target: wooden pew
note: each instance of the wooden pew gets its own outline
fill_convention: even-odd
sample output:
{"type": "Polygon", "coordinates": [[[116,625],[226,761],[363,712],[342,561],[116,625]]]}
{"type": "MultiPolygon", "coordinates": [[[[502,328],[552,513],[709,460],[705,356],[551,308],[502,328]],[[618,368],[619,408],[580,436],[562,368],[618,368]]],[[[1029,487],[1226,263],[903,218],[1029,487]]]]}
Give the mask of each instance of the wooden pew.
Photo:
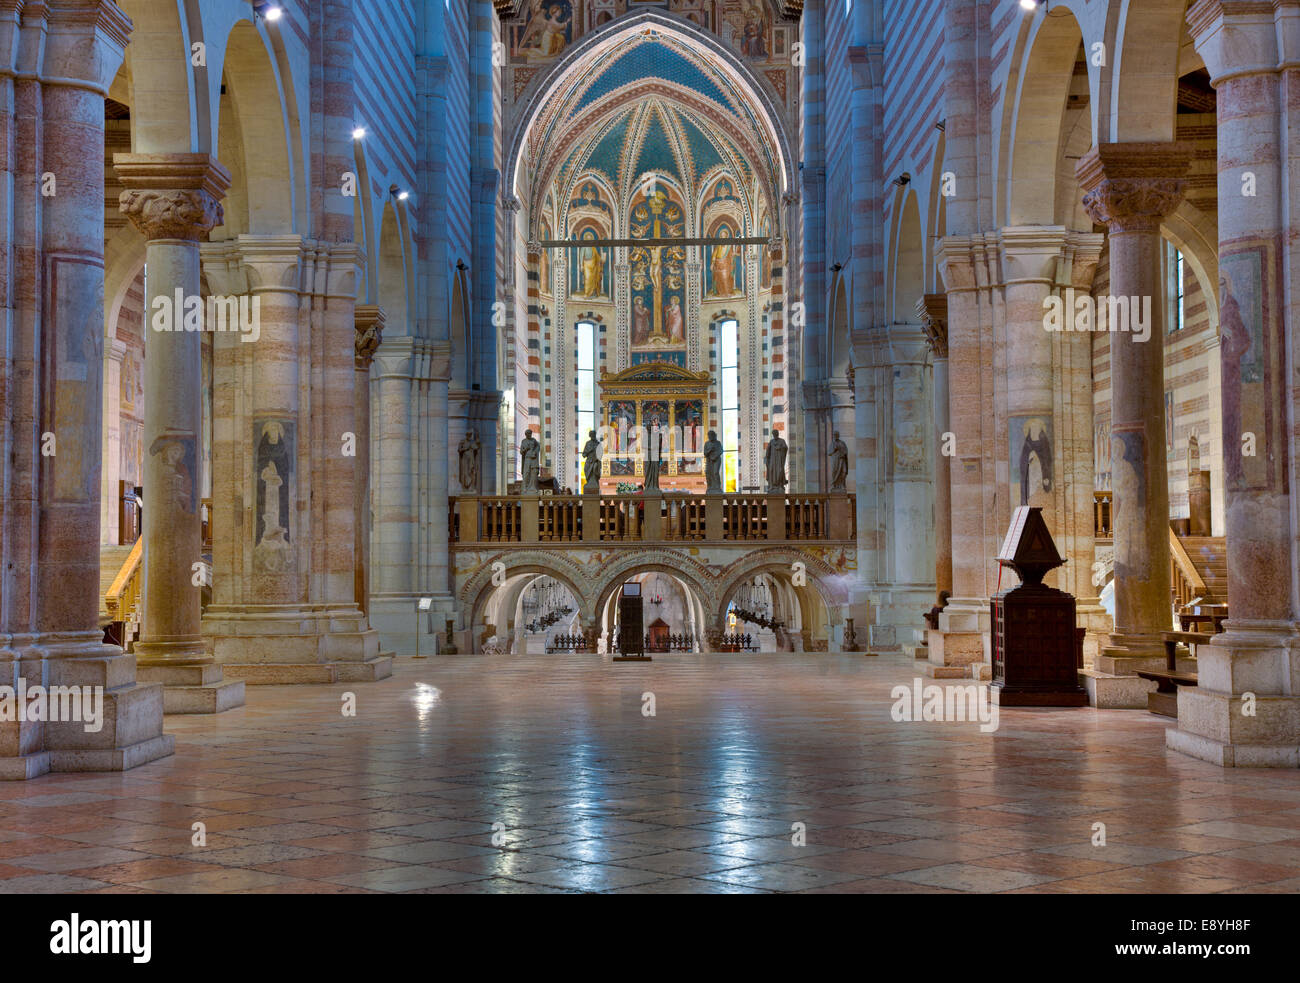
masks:
{"type": "Polygon", "coordinates": [[[1180,631],[1161,632],[1166,654],[1166,667],[1165,671],[1151,670],[1137,670],[1137,676],[1157,682],[1157,690],[1148,694],[1148,712],[1177,718],[1177,686],[1197,686],[1197,674],[1178,671],[1176,661],[1176,650],[1179,642],[1193,647],[1211,642],[1213,635],[1207,633],[1180,631]]]}

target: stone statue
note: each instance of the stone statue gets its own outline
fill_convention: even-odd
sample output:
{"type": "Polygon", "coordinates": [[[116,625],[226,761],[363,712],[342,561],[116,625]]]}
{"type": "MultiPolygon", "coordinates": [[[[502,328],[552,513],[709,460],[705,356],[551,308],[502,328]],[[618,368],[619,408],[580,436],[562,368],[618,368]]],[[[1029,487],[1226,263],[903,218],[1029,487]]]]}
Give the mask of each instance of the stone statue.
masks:
{"type": "Polygon", "coordinates": [[[526,430],[524,438],[519,447],[521,458],[523,479],[522,484],[522,493],[527,494],[539,494],[538,484],[540,465],[540,444],[532,435],[531,430],[526,430]]]}
{"type": "Polygon", "coordinates": [[[830,462],[830,491],[835,492],[845,492],[848,472],[847,447],[840,438],[840,434],[837,430],[833,435],[833,441],[829,452],[830,462]]]}
{"type": "Polygon", "coordinates": [[[459,479],[463,493],[477,494],[479,487],[479,457],[481,445],[475,430],[470,429],[460,442],[458,447],[459,459],[459,479]]]}
{"type": "Polygon", "coordinates": [[[584,494],[598,494],[600,490],[599,486],[601,467],[601,458],[600,449],[602,442],[597,439],[597,434],[595,430],[590,430],[588,440],[581,451],[584,462],[583,471],[584,475],[582,490],[584,494]]]}
{"type": "Polygon", "coordinates": [[[767,446],[764,457],[767,488],[768,494],[783,494],[787,484],[785,465],[788,449],[788,445],[781,437],[779,431],[773,431],[772,437],[767,446]]]}
{"type": "Polygon", "coordinates": [[[722,493],[722,475],[723,449],[721,444],[717,439],[716,431],[710,430],[703,451],[705,462],[706,486],[706,494],[717,494],[722,493]]]}
{"type": "Polygon", "coordinates": [[[1187,454],[1187,464],[1189,477],[1198,473],[1201,469],[1200,461],[1199,442],[1197,436],[1193,433],[1188,439],[1187,454]]]}
{"type": "Polygon", "coordinates": [[[659,478],[661,466],[663,433],[660,427],[658,417],[653,417],[647,431],[647,447],[645,457],[645,469],[644,492],[660,491],[659,478]]]}

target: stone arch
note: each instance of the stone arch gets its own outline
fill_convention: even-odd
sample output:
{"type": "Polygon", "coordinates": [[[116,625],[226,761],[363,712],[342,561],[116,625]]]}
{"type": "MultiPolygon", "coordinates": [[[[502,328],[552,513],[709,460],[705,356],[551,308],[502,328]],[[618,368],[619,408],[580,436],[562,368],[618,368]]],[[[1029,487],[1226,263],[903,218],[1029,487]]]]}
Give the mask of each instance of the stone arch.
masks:
{"type": "Polygon", "coordinates": [[[779,573],[791,580],[792,565],[796,562],[804,563],[807,572],[809,585],[815,588],[825,606],[830,626],[839,625],[842,620],[842,608],[850,603],[849,576],[837,571],[823,560],[795,549],[766,550],[741,558],[726,568],[719,577],[718,603],[714,616],[714,625],[720,629],[724,623],[726,610],[740,585],[760,573],[779,573]]]}
{"type": "Polygon", "coordinates": [[[915,303],[925,294],[925,242],[920,213],[919,196],[914,190],[902,189],[896,201],[890,291],[891,320],[895,323],[906,323],[916,320],[915,303]]]}
{"type": "MultiPolygon", "coordinates": [[[[826,340],[826,378],[842,378],[846,376],[852,363],[852,312],[848,295],[848,278],[840,272],[833,274],[830,328],[826,340]]],[[[813,332],[805,332],[806,337],[813,338],[813,332]]]]}
{"type": "Polygon", "coordinates": [[[124,63],[132,115],[132,151],[138,153],[201,152],[211,150],[211,119],[206,92],[199,93],[196,73],[190,63],[191,44],[203,40],[201,19],[193,26],[180,2],[158,3],[153,0],[120,0],[119,4],[132,19],[133,25],[124,63]]]}
{"type": "Polygon", "coordinates": [[[586,621],[593,617],[589,581],[581,565],[563,554],[538,550],[505,551],[485,558],[481,566],[458,590],[458,608],[462,615],[469,613],[469,624],[460,627],[467,627],[477,624],[480,613],[488,597],[499,586],[493,584],[493,564],[499,562],[505,564],[508,578],[534,573],[551,577],[567,586],[579,604],[579,617],[586,621]]]}
{"type": "Polygon", "coordinates": [[[518,194],[517,183],[521,172],[520,163],[527,136],[553,92],[577,65],[593,53],[627,35],[655,27],[704,51],[754,102],[758,118],[767,128],[766,136],[779,158],[781,188],[770,188],[775,225],[774,235],[780,235],[780,211],[776,206],[781,193],[799,187],[790,140],[778,108],[782,101],[768,81],[755,74],[743,60],[717,37],[682,16],[665,11],[653,9],[628,13],[589,32],[546,69],[530,80],[517,101],[519,112],[514,119],[504,156],[505,164],[502,185],[510,194],[518,194]]]}
{"type": "Polygon", "coordinates": [[[394,335],[407,335],[412,333],[409,319],[414,307],[411,301],[411,285],[410,266],[403,225],[394,202],[390,201],[384,204],[377,250],[378,258],[376,290],[378,301],[385,311],[388,330],[394,335]]]}
{"type": "Polygon", "coordinates": [[[236,179],[226,199],[224,229],[230,233],[277,234],[298,230],[298,215],[302,202],[302,169],[294,149],[298,138],[290,80],[284,77],[268,37],[250,22],[241,20],[234,23],[227,40],[223,64],[210,68],[224,83],[225,95],[216,87],[215,138],[222,159],[236,179]]]}
{"type": "Polygon", "coordinates": [[[472,367],[473,337],[470,327],[470,296],[466,271],[453,269],[451,276],[452,285],[449,315],[449,333],[451,341],[451,384],[453,388],[468,389],[473,375],[472,367]]]}
{"type": "Polygon", "coordinates": [[[689,591],[695,592],[696,599],[704,608],[706,615],[715,605],[714,578],[709,568],[684,552],[654,547],[619,556],[603,564],[589,576],[591,581],[598,588],[593,594],[592,611],[601,612],[614,591],[630,576],[638,573],[656,571],[669,574],[681,581],[689,591]]]}
{"type": "Polygon", "coordinates": [[[1187,0],[1126,0],[1116,6],[1112,44],[1107,47],[1113,54],[1113,66],[1109,80],[1109,112],[1101,127],[1111,142],[1145,141],[1171,141],[1175,139],[1177,95],[1181,49],[1185,30],[1187,0]]]}
{"type": "Polygon", "coordinates": [[[1027,50],[1008,84],[1008,92],[1014,93],[1005,110],[1003,130],[1003,166],[998,187],[1004,226],[1057,224],[1056,208],[1063,121],[1080,45],[1085,41],[1079,22],[1067,6],[1060,15],[1039,17],[1025,42],[1027,50]]]}

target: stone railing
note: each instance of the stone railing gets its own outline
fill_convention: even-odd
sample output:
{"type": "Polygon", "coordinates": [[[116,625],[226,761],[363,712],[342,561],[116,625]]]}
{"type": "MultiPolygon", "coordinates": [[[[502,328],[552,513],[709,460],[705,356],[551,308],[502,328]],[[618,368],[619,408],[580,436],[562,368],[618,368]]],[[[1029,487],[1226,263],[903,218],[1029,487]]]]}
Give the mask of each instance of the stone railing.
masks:
{"type": "Polygon", "coordinates": [[[449,501],[449,538],[453,544],[661,542],[790,542],[853,541],[856,537],[854,496],[842,494],[755,495],[751,494],[637,496],[629,495],[453,497],[449,501]]]}

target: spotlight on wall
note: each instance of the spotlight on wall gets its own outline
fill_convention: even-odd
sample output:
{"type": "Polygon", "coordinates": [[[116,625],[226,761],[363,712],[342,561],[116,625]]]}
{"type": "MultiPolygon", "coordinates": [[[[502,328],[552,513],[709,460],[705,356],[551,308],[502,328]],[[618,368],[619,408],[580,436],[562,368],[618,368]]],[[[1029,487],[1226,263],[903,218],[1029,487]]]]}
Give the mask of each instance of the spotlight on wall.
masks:
{"type": "Polygon", "coordinates": [[[254,0],[254,8],[256,15],[264,19],[269,22],[277,22],[283,15],[283,8],[278,4],[264,0],[254,0]]]}
{"type": "Polygon", "coordinates": [[[905,187],[910,184],[911,178],[910,174],[905,172],[895,179],[893,183],[900,188],[905,187]]]}
{"type": "Polygon", "coordinates": [[[1038,0],[1020,0],[1020,7],[1026,11],[1032,11],[1036,9],[1038,5],[1038,0]]]}
{"type": "Polygon", "coordinates": [[[352,131],[352,140],[357,141],[362,140],[366,135],[366,129],[362,126],[357,126],[352,131]]]}
{"type": "Polygon", "coordinates": [[[837,273],[843,268],[842,264],[834,263],[830,268],[833,273],[837,273]]]}
{"type": "Polygon", "coordinates": [[[403,191],[398,192],[397,196],[396,196],[399,201],[406,201],[410,196],[408,191],[403,190],[403,191]]]}

